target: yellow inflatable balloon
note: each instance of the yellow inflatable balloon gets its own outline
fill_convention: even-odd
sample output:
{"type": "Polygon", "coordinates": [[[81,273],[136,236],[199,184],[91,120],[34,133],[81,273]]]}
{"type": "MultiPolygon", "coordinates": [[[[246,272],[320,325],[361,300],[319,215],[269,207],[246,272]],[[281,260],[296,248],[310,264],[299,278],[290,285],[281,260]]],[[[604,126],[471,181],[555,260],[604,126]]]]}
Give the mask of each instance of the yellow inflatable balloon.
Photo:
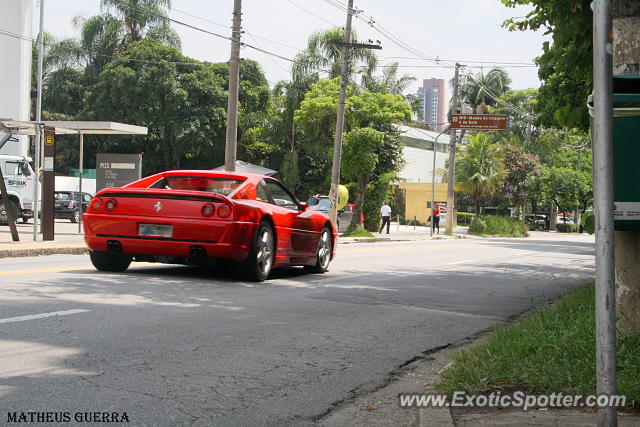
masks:
{"type": "Polygon", "coordinates": [[[338,200],[337,209],[341,209],[347,204],[349,196],[349,193],[347,187],[343,185],[339,185],[338,194],[338,200]]]}

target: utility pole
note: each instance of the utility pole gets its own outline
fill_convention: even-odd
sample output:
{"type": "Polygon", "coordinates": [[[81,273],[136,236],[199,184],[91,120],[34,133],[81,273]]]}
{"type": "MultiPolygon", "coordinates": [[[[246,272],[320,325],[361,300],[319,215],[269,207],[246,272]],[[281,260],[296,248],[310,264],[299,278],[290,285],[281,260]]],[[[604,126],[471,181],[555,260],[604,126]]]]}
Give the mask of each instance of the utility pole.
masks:
{"type": "MultiPolygon", "coordinates": [[[[593,149],[594,159],[593,171],[594,179],[594,202],[596,238],[596,257],[595,261],[596,293],[595,309],[596,323],[596,382],[598,395],[606,395],[611,396],[616,394],[616,349],[615,298],[614,222],[613,209],[614,203],[613,166],[613,116],[612,73],[612,51],[609,37],[612,29],[612,13],[610,0],[593,0],[593,41],[594,123],[593,127],[594,143],[593,149]]],[[[598,407],[598,427],[617,427],[616,407],[598,407]]]]}
{"type": "MultiPolygon", "coordinates": [[[[446,229],[446,233],[449,234],[453,232],[456,212],[455,211],[455,165],[456,143],[456,130],[451,129],[450,138],[450,151],[448,171],[447,200],[446,229]]],[[[455,69],[452,112],[457,114],[458,104],[458,96],[459,72],[460,64],[456,62],[455,69]]]]}
{"type": "Polygon", "coordinates": [[[36,136],[34,137],[35,153],[35,164],[34,189],[32,205],[33,219],[33,240],[36,241],[37,237],[39,221],[39,196],[41,156],[41,149],[44,137],[43,132],[43,128],[41,122],[42,98],[42,92],[44,41],[44,0],[40,0],[40,6],[38,46],[37,92],[36,119],[36,136]]]}
{"type": "Polygon", "coordinates": [[[229,79],[228,100],[227,121],[225,154],[225,171],[235,171],[237,146],[237,124],[239,81],[239,66],[241,27],[241,0],[234,0],[233,25],[232,29],[231,52],[229,64],[229,79]]]}
{"type": "Polygon", "coordinates": [[[341,73],[341,82],[338,106],[335,133],[331,183],[329,195],[330,206],[329,211],[329,217],[333,224],[337,224],[337,219],[338,189],[340,181],[343,130],[344,124],[344,116],[346,100],[346,90],[348,82],[349,61],[351,37],[351,33],[353,9],[353,0],[349,0],[348,4],[347,17],[344,35],[344,43],[342,52],[343,58],[341,73]]]}

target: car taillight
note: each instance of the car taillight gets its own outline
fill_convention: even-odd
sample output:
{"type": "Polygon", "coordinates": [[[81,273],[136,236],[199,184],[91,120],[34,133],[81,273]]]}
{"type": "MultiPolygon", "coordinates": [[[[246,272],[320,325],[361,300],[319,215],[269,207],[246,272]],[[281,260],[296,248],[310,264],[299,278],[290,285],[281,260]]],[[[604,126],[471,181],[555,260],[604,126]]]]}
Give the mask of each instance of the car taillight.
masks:
{"type": "Polygon", "coordinates": [[[224,218],[228,217],[231,213],[231,208],[229,205],[223,204],[219,206],[217,212],[219,217],[224,218]]]}
{"type": "Polygon", "coordinates": [[[105,210],[109,212],[110,212],[114,211],[117,206],[117,203],[115,199],[108,199],[105,203],[105,210]]]}
{"type": "Polygon", "coordinates": [[[210,217],[214,214],[215,210],[215,208],[212,204],[208,203],[204,205],[201,210],[202,215],[206,217],[210,217]]]}
{"type": "Polygon", "coordinates": [[[92,209],[95,210],[99,209],[102,203],[101,199],[97,198],[95,198],[91,203],[92,209]]]}

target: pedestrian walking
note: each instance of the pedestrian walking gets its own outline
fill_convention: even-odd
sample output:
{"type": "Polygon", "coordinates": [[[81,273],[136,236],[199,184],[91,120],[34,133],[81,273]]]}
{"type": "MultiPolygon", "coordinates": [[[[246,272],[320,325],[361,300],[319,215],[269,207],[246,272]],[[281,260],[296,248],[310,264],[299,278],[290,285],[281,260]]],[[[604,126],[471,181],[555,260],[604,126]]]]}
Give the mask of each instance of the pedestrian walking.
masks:
{"type": "Polygon", "coordinates": [[[440,212],[439,208],[437,204],[435,204],[434,207],[432,214],[433,228],[436,229],[437,227],[437,234],[439,234],[439,228],[440,212]]]}
{"type": "Polygon", "coordinates": [[[385,201],[383,205],[380,209],[380,211],[382,219],[382,224],[380,228],[379,232],[381,235],[386,223],[387,230],[386,234],[389,234],[390,226],[391,210],[390,205],[389,207],[386,201],[385,201]]]}

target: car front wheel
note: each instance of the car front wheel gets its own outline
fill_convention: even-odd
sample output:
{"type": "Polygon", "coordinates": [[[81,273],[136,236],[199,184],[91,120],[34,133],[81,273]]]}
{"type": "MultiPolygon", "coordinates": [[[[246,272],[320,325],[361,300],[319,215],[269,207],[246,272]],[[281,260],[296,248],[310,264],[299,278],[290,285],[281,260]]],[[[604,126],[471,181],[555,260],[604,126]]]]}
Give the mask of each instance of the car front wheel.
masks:
{"type": "Polygon", "coordinates": [[[321,274],[327,272],[331,258],[333,244],[332,239],[331,232],[329,228],[325,226],[321,234],[316,257],[316,264],[312,266],[305,266],[306,270],[312,273],[317,273],[321,274]]]}

